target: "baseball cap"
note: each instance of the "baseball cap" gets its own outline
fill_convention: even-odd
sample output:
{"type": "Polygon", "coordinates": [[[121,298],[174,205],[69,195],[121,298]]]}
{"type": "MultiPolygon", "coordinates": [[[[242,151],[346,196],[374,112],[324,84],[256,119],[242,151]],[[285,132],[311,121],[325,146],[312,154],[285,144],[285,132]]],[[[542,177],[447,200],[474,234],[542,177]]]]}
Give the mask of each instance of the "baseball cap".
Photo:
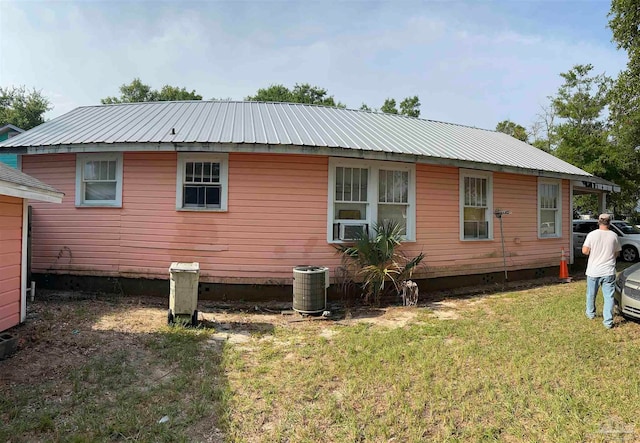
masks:
{"type": "Polygon", "coordinates": [[[605,224],[609,224],[611,220],[611,218],[610,214],[604,213],[599,215],[598,221],[603,223],[605,224]]]}

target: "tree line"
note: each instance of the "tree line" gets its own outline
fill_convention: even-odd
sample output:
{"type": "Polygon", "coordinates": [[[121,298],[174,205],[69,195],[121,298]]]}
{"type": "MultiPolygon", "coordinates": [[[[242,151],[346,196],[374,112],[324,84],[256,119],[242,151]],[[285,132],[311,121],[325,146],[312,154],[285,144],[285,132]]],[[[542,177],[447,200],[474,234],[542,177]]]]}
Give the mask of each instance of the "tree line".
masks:
{"type": "MultiPolygon", "coordinates": [[[[269,102],[282,102],[321,105],[342,108],[346,108],[346,105],[334,99],[334,95],[329,95],[326,89],[306,83],[296,84],[290,89],[281,84],[273,84],[267,87],[258,89],[256,93],[245,97],[246,101],[269,102]]],[[[136,78],[129,84],[124,84],[119,87],[120,97],[108,97],[101,99],[101,103],[106,104],[155,101],[202,100],[202,96],[194,91],[189,92],[184,88],[180,88],[167,85],[163,86],[161,90],[154,90],[148,85],[142,83],[140,79],[136,78]]],[[[399,114],[418,118],[420,114],[420,102],[418,96],[404,98],[397,107],[395,98],[387,98],[378,110],[363,103],[359,110],[368,111],[378,111],[391,114],[399,114]]]]}
{"type": "MultiPolygon", "coordinates": [[[[44,114],[52,108],[49,99],[36,89],[29,90],[22,85],[21,87],[0,87],[0,126],[10,124],[27,130],[44,123],[44,114]]],[[[344,104],[338,101],[323,88],[306,83],[296,84],[290,89],[281,84],[274,84],[265,88],[261,88],[253,95],[247,96],[244,100],[263,102],[284,102],[310,104],[347,108],[344,104]]],[[[189,91],[184,87],[165,85],[159,90],[153,89],[138,78],[134,78],[130,84],[122,84],[119,88],[120,96],[109,96],[101,99],[101,104],[111,104],[162,101],[173,101],[202,100],[203,96],[194,90],[189,91]]],[[[414,117],[420,117],[420,102],[417,95],[401,100],[398,107],[394,98],[387,98],[378,110],[363,103],[359,110],[368,111],[377,111],[414,117]]]]}
{"type": "MultiPolygon", "coordinates": [[[[558,157],[588,172],[620,185],[621,192],[610,195],[610,203],[617,214],[634,214],[640,195],[640,13],[635,0],[612,0],[608,25],[618,48],[628,53],[628,65],[615,80],[603,73],[597,74],[591,64],[579,64],[560,74],[564,81],[554,96],[550,96],[528,128],[509,119],[498,123],[495,129],[558,157]]],[[[27,130],[44,122],[44,114],[51,109],[50,101],[37,90],[28,90],[24,87],[0,88],[0,126],[9,123],[27,130]]],[[[297,83],[291,89],[279,83],[258,89],[254,95],[247,96],[244,100],[302,103],[346,108],[344,104],[334,98],[326,89],[306,83],[297,83]]],[[[155,101],[202,100],[203,96],[194,90],[168,85],[156,91],[136,77],[132,82],[119,87],[120,95],[101,99],[102,104],[110,104],[155,101]]],[[[379,108],[372,108],[363,102],[359,110],[419,117],[421,104],[418,95],[397,100],[388,97],[379,108]]],[[[576,204],[583,210],[596,210],[594,198],[576,198],[576,204]]]]}
{"type": "MultiPolygon", "coordinates": [[[[636,0],[612,0],[608,25],[618,48],[626,51],[628,55],[627,67],[614,79],[603,73],[595,73],[593,64],[579,64],[560,74],[563,81],[555,95],[548,97],[548,103],[542,106],[535,121],[528,128],[509,120],[498,122],[496,129],[554,155],[588,172],[617,184],[621,187],[621,192],[609,195],[609,204],[616,215],[637,217],[636,208],[640,199],[640,11],[636,0]]],[[[593,196],[578,196],[573,203],[579,210],[597,212],[597,204],[593,196]]]]}

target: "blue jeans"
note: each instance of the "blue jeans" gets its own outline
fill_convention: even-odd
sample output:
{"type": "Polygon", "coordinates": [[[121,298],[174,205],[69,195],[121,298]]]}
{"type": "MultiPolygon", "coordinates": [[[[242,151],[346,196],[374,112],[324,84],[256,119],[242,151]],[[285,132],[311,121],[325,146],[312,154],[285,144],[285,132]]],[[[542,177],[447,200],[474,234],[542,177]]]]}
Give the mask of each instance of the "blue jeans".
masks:
{"type": "Polygon", "coordinates": [[[603,323],[605,327],[610,328],[613,326],[614,293],[615,287],[615,274],[603,277],[587,277],[586,304],[586,316],[589,318],[594,318],[596,313],[595,302],[596,296],[599,288],[601,285],[604,299],[603,316],[603,323]]]}

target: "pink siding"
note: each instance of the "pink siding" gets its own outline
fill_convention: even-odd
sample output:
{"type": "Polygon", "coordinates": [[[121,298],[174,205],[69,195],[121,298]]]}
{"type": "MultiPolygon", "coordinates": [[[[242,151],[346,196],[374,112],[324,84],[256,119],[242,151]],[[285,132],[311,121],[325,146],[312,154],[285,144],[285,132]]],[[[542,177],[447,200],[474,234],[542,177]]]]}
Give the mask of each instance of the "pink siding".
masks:
{"type": "MultiPolygon", "coordinates": [[[[292,267],[301,264],[316,264],[336,267],[341,263],[333,247],[326,242],[328,158],[319,156],[233,153],[229,155],[228,213],[175,211],[177,153],[124,153],[123,208],[75,208],[75,156],[71,154],[27,156],[23,158],[23,171],[65,192],[63,204],[34,203],[33,272],[46,272],[156,278],[168,278],[168,266],[174,261],[200,261],[202,281],[234,283],[290,283],[292,267]]],[[[469,242],[459,240],[458,168],[417,164],[417,242],[405,245],[407,253],[425,251],[428,277],[501,271],[503,266],[499,223],[494,219],[494,240],[469,242]]],[[[510,270],[558,265],[561,247],[569,248],[569,190],[567,181],[563,181],[563,238],[541,240],[537,239],[537,178],[511,174],[493,173],[494,206],[513,211],[504,220],[505,245],[510,270]]]]}
{"type": "Polygon", "coordinates": [[[0,332],[18,324],[20,320],[20,294],[21,272],[22,230],[22,224],[23,206],[22,199],[0,195],[0,332]]]}
{"type": "MultiPolygon", "coordinates": [[[[460,241],[459,190],[459,168],[428,165],[417,165],[417,242],[406,246],[407,255],[425,251],[428,277],[483,273],[503,270],[503,261],[499,219],[493,218],[493,240],[481,241],[460,241]]],[[[538,239],[537,228],[537,177],[502,173],[493,173],[493,208],[509,209],[512,214],[504,216],[503,226],[508,269],[515,270],[559,265],[561,249],[569,250],[570,215],[569,182],[563,181],[562,199],[563,217],[562,238],[550,239],[538,239]]]]}
{"type": "Polygon", "coordinates": [[[23,171],[44,180],[66,194],[61,205],[33,202],[33,271],[157,278],[168,278],[168,266],[174,261],[200,261],[202,281],[222,282],[278,282],[290,278],[292,266],[311,263],[340,263],[333,249],[326,241],[328,158],[309,156],[230,154],[229,159],[229,196],[228,213],[176,211],[175,207],[177,154],[173,153],[124,153],[123,208],[75,208],[75,156],[70,154],[23,157],[23,171]]]}

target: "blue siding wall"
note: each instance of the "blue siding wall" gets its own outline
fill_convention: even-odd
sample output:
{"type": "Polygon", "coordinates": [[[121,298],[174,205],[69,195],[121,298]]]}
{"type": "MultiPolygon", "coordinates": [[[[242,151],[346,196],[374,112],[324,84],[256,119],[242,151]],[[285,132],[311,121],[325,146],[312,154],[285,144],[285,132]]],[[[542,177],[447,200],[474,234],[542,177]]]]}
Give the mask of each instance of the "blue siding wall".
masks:
{"type": "MultiPolygon", "coordinates": [[[[0,162],[8,165],[14,168],[17,168],[17,154],[0,154],[0,162]]],[[[14,131],[10,130],[11,131],[0,134],[0,142],[4,141],[8,139],[10,134],[13,135],[19,134],[14,131]]]]}
{"type": "Polygon", "coordinates": [[[0,162],[4,163],[14,168],[17,168],[17,155],[13,154],[0,154],[0,162]]]}

